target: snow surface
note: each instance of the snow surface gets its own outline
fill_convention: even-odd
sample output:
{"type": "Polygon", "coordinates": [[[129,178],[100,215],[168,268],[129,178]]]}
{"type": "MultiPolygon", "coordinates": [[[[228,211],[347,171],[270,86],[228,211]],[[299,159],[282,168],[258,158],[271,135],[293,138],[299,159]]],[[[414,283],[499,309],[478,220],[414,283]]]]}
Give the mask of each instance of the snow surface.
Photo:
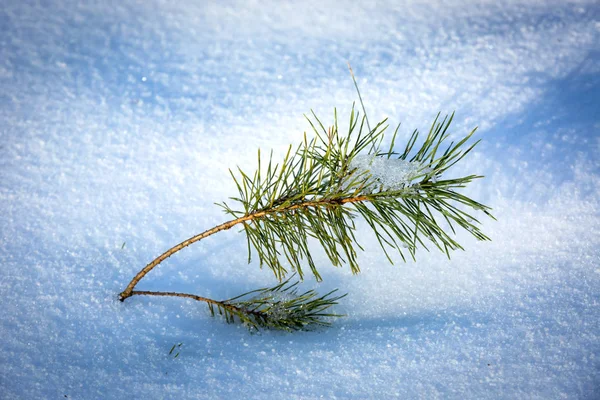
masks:
{"type": "MultiPolygon", "coordinates": [[[[319,398],[600,399],[600,168],[598,154],[600,147],[600,15],[596,1],[397,1],[372,3],[307,1],[300,4],[272,2],[123,1],[119,2],[0,0],[0,399],[314,399],[319,398]],[[415,126],[425,132],[437,112],[457,112],[451,133],[461,137],[478,124],[482,143],[454,172],[486,174],[467,193],[493,207],[497,222],[482,218],[482,228],[494,241],[481,243],[460,232],[466,251],[454,253],[451,261],[438,252],[419,251],[416,262],[388,264],[367,227],[361,226],[361,275],[328,266],[325,254],[315,253],[325,282],[306,281],[303,286],[325,292],[336,287],[349,294],[335,310],[348,315],[328,329],[291,334],[273,332],[251,335],[242,327],[211,319],[205,306],[190,300],[136,297],[120,304],[116,296],[141,267],[173,244],[226,220],[214,203],[236,193],[226,168],[253,169],[257,147],[281,154],[309,128],[302,115],[312,109],[327,123],[335,106],[343,117],[357,98],[345,62],[351,60],[372,122],[389,115],[391,124],[404,123],[396,143],[401,147],[415,126]],[[176,360],[168,351],[183,342],[176,360]]],[[[247,263],[244,234],[228,230],[196,244],[164,262],[139,284],[139,289],[184,291],[224,299],[275,282],[270,272],[247,263]]]]}

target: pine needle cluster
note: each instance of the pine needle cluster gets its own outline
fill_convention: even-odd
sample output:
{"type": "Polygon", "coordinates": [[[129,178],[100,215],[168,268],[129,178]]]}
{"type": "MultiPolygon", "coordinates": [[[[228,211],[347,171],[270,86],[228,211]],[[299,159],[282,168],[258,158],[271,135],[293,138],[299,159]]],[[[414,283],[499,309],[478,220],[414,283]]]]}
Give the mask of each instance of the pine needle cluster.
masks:
{"type": "Polygon", "coordinates": [[[356,237],[356,217],[360,215],[372,229],[387,258],[392,262],[389,249],[396,250],[404,261],[406,251],[414,259],[418,246],[427,249],[429,242],[449,256],[451,250],[463,248],[443,227],[443,221],[453,233],[456,227],[464,228],[479,240],[490,240],[481,232],[474,212],[479,211],[489,215],[489,208],[457,191],[481,176],[471,175],[455,178],[444,178],[446,172],[470,152],[478,142],[464,146],[475,130],[461,140],[442,149],[453,115],[440,121],[436,118],[426,138],[417,150],[413,151],[419,135],[415,130],[401,153],[393,151],[398,129],[394,132],[387,151],[381,149],[387,125],[385,119],[369,131],[353,107],[351,112],[348,133],[339,134],[336,112],[333,126],[326,129],[314,113],[308,120],[315,134],[314,139],[303,141],[294,151],[290,145],[284,160],[279,164],[273,164],[272,153],[265,162],[258,151],[258,169],[251,175],[238,168],[237,172],[230,171],[238,190],[238,196],[230,198],[239,206],[235,209],[225,202],[218,205],[236,219],[240,219],[247,237],[249,262],[254,249],[262,266],[267,265],[279,279],[285,278],[289,268],[304,277],[304,264],[308,266],[317,280],[322,279],[309,247],[309,238],[316,239],[334,266],[348,265],[354,274],[360,270],[357,260],[357,249],[362,249],[356,237]],[[400,160],[412,166],[413,174],[387,186],[368,169],[355,167],[355,159],[400,160]]]}
{"type": "Polygon", "coordinates": [[[311,290],[300,293],[298,289],[299,281],[291,283],[293,276],[273,287],[254,290],[221,302],[208,303],[209,310],[212,316],[218,314],[223,316],[228,323],[236,322],[236,318],[251,330],[270,329],[292,331],[305,329],[316,326],[330,326],[329,319],[342,316],[334,313],[326,312],[330,307],[336,305],[345,295],[336,296],[337,289],[321,296],[316,291],[311,290]]]}

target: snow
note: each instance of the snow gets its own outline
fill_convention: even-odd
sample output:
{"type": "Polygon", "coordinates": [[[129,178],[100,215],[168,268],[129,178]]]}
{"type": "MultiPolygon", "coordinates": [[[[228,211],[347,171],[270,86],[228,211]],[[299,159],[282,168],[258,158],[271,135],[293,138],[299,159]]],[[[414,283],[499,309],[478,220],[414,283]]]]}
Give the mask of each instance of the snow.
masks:
{"type": "Polygon", "coordinates": [[[382,157],[376,157],[372,155],[365,154],[361,154],[354,157],[350,163],[349,168],[353,173],[371,177],[371,178],[379,187],[370,189],[377,190],[380,188],[385,191],[400,190],[409,187],[416,178],[427,174],[432,171],[418,162],[392,158],[382,157]]]}
{"type": "MultiPolygon", "coordinates": [[[[0,390],[0,399],[220,399],[414,398],[435,399],[591,399],[600,398],[600,166],[597,155],[600,148],[598,45],[600,38],[598,7],[593,1],[414,1],[369,3],[308,1],[300,3],[122,1],[117,3],[66,1],[44,2],[3,0],[0,9],[0,390]],[[190,300],[138,296],[119,303],[118,295],[137,271],[169,247],[226,219],[215,203],[237,193],[226,168],[254,169],[257,148],[274,150],[274,158],[282,157],[290,143],[298,144],[309,127],[302,115],[312,108],[324,123],[331,123],[335,106],[342,121],[357,97],[345,63],[351,60],[371,122],[389,116],[391,125],[403,122],[396,142],[401,148],[414,127],[426,132],[435,114],[456,111],[450,138],[462,137],[478,124],[477,138],[483,142],[449,174],[485,174],[466,193],[493,207],[497,221],[479,219],[491,242],[478,242],[464,232],[457,238],[466,251],[453,253],[451,261],[439,252],[418,251],[416,262],[389,264],[368,228],[358,221],[361,274],[330,267],[324,254],[314,252],[324,283],[307,280],[299,290],[349,292],[334,311],[347,315],[330,327],[308,332],[250,334],[244,327],[211,318],[206,306],[190,300]],[[177,359],[168,351],[181,342],[177,359]]],[[[213,235],[168,259],[139,282],[139,290],[173,290],[222,299],[275,283],[271,272],[247,263],[244,233],[233,230],[213,235]]]]}

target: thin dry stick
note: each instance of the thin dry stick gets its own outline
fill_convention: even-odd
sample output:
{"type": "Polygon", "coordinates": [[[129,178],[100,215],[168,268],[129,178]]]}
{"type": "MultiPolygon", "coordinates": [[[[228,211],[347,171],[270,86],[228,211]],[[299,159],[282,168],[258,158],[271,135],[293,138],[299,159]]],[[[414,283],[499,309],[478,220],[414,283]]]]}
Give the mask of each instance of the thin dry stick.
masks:
{"type": "Polygon", "coordinates": [[[240,218],[226,222],[188,239],[173,247],[155,259],[138,272],[125,289],[120,295],[120,302],[134,295],[152,295],[167,296],[186,297],[209,303],[220,303],[214,300],[204,298],[199,296],[170,292],[134,291],[135,287],[144,276],[163,261],[184,248],[194,243],[220,231],[227,230],[238,224],[247,222],[266,217],[271,214],[287,212],[296,209],[310,207],[323,207],[329,205],[342,205],[348,203],[354,203],[368,200],[367,196],[359,196],[355,197],[338,199],[332,199],[317,201],[308,201],[281,208],[276,208],[252,213],[240,218]]]}
{"type": "Polygon", "coordinates": [[[205,302],[209,304],[224,308],[230,311],[237,312],[243,311],[243,312],[255,315],[259,315],[261,313],[251,310],[243,310],[239,307],[232,304],[230,304],[226,301],[219,301],[204,297],[186,293],[172,292],[150,291],[132,291],[130,295],[139,295],[162,296],[188,298],[198,301],[205,302]]]}
{"type": "Polygon", "coordinates": [[[198,301],[205,302],[211,304],[225,306],[225,303],[211,299],[191,294],[175,292],[170,292],[148,291],[133,291],[130,295],[140,295],[163,296],[169,296],[176,297],[189,298],[198,301]]]}

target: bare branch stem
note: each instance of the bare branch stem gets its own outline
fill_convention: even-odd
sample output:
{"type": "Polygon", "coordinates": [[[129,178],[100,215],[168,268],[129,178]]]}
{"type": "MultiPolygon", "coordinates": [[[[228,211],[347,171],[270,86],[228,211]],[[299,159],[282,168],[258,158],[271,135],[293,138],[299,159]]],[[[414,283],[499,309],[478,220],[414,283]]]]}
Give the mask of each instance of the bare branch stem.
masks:
{"type": "Polygon", "coordinates": [[[205,302],[211,304],[224,306],[224,303],[219,301],[199,296],[191,294],[175,292],[146,291],[132,291],[130,295],[132,296],[135,295],[161,296],[167,296],[176,297],[189,298],[198,301],[205,302]]]}
{"type": "Polygon", "coordinates": [[[237,224],[250,221],[264,217],[271,214],[286,212],[296,209],[310,207],[321,207],[331,205],[342,205],[346,203],[353,203],[367,200],[368,196],[359,196],[355,197],[338,199],[329,199],[313,201],[307,201],[300,203],[290,205],[290,206],[258,211],[236,219],[229,221],[205,231],[186,240],[171,248],[155,259],[138,272],[125,289],[120,295],[120,302],[135,294],[146,294],[166,296],[189,297],[201,301],[214,302],[214,300],[206,299],[199,296],[191,295],[185,295],[169,292],[146,292],[134,291],[135,287],[144,276],[163,261],[172,255],[195,242],[199,241],[218,232],[229,229],[237,224]]]}
{"type": "Polygon", "coordinates": [[[147,291],[132,291],[129,296],[140,295],[155,296],[172,297],[189,298],[197,301],[204,302],[210,305],[214,305],[230,311],[231,312],[241,312],[252,315],[257,315],[261,313],[251,310],[245,310],[235,305],[231,304],[226,301],[219,301],[212,299],[192,294],[176,292],[147,291]]]}

